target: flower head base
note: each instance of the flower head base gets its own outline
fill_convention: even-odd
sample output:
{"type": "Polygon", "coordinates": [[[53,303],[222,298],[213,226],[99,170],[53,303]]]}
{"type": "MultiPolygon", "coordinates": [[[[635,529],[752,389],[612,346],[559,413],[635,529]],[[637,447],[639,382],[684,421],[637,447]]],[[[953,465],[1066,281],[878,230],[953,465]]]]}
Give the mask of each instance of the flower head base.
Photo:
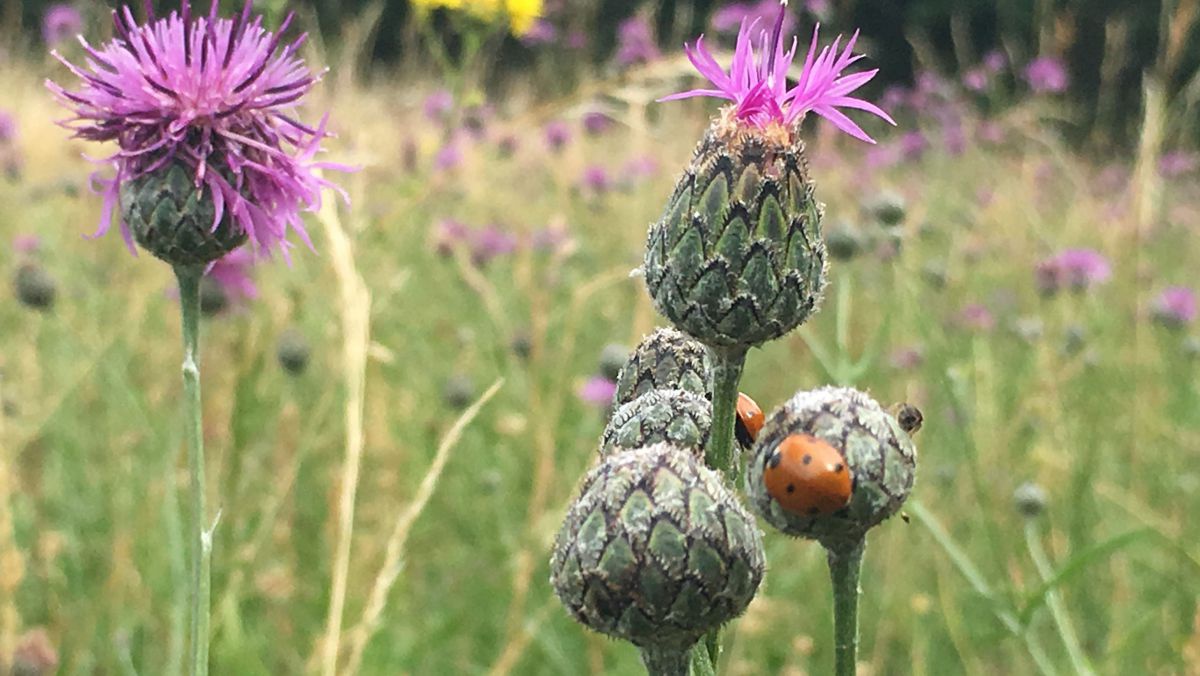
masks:
{"type": "MultiPolygon", "coordinates": [[[[176,169],[184,170],[194,190],[195,203],[203,203],[209,231],[248,236],[259,251],[287,250],[287,229],[292,228],[308,243],[299,210],[319,208],[322,188],[333,186],[316,172],[321,168],[345,170],[341,165],[313,161],[326,134],[324,121],[312,128],[292,117],[291,110],[318,79],[296,55],[305,35],[278,50],[290,16],[276,34],[265,30],[260,17],[250,18],[250,1],[235,19],[218,19],[216,0],[207,16],[192,17],[189,1],[184,0],[181,11],[139,26],[128,8],[113,13],[117,38],[97,50],[80,38],[88,57],[85,69],[56,55],[83,84],[74,92],[48,81],[47,86],[76,116],[62,123],[80,139],[117,142],[118,151],[106,160],[116,171],[115,178],[93,178],[105,200],[97,236],[107,231],[113,210],[120,200],[123,212],[122,231],[129,243],[131,207],[121,186],[140,180],[150,180],[176,169]]],[[[211,261],[225,252],[213,249],[202,256],[211,261]]],[[[158,205],[140,204],[141,210],[157,213],[158,205]]],[[[177,225],[197,216],[180,212],[177,225]]],[[[192,196],[176,195],[177,208],[192,196]]],[[[235,245],[232,237],[222,245],[235,245]]]]}
{"type": "Polygon", "coordinates": [[[711,82],[716,88],[691,90],[670,95],[659,100],[666,101],[701,96],[732,100],[733,119],[763,128],[774,123],[790,128],[802,121],[808,112],[812,112],[828,120],[843,132],[868,143],[874,143],[873,139],[838,108],[862,109],[895,125],[891,117],[876,105],[849,95],[874,77],[878,69],[843,75],[844,71],[864,56],[853,54],[857,31],[841,48],[841,36],[818,52],[819,25],[815,30],[797,82],[789,88],[786,80],[797,52],[797,42],[794,37],[790,47],[785,50],[783,24],[787,13],[783,0],[773,30],[762,29],[754,36],[757,21],[743,19],[729,71],[725,71],[704,45],[702,35],[693,46],[685,45],[685,52],[697,71],[711,82]]]}

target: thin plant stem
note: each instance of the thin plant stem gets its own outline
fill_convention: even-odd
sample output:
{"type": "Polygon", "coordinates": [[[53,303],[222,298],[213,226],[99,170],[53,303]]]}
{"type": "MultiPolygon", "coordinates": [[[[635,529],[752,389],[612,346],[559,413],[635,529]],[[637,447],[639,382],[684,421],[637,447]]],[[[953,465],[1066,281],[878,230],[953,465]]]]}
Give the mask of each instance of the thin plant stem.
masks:
{"type": "Polygon", "coordinates": [[[704,641],[695,645],[691,652],[691,658],[692,676],[716,676],[716,666],[714,660],[711,656],[712,646],[706,646],[704,641]]]}
{"type": "MultiPolygon", "coordinates": [[[[1046,593],[1046,603],[1069,657],[1072,667],[1076,674],[1089,675],[1094,673],[1079,643],[1075,629],[1057,590],[1049,589],[1046,593]]],[[[1046,583],[1055,574],[1038,536],[1035,519],[1026,519],[1024,533],[1028,549],[1041,579],[1046,583]]]]}
{"type": "Polygon", "coordinates": [[[849,547],[827,550],[827,558],[832,582],[834,603],[835,663],[835,675],[840,676],[852,676],[856,675],[858,636],[858,622],[857,618],[860,589],[859,583],[862,560],[865,547],[865,540],[860,540],[849,547]]]}
{"type": "Polygon", "coordinates": [[[693,650],[663,649],[644,647],[640,651],[642,660],[649,676],[688,676],[693,650]]]}
{"type": "Polygon", "coordinates": [[[182,369],[185,399],[185,435],[187,439],[191,503],[189,538],[191,542],[191,559],[189,600],[190,622],[189,673],[193,676],[204,676],[208,671],[210,592],[210,569],[212,542],[212,532],[206,529],[205,481],[199,353],[200,298],[199,289],[203,270],[202,266],[188,266],[178,265],[173,267],[179,283],[184,354],[182,369]]]}
{"type": "Polygon", "coordinates": [[[712,420],[712,431],[706,451],[706,463],[712,468],[722,472],[732,481],[736,481],[738,470],[733,451],[735,421],[740,379],[744,367],[746,352],[744,348],[734,348],[718,349],[710,349],[712,360],[713,413],[712,420]]]}

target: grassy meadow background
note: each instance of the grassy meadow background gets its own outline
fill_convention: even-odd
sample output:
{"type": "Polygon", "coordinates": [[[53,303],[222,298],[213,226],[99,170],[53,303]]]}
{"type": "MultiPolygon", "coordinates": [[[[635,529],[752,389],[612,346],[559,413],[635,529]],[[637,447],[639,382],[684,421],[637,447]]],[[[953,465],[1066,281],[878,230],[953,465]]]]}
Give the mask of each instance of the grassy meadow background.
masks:
{"type": "MultiPolygon", "coordinates": [[[[316,249],[256,267],[259,298],[205,322],[202,363],[211,509],[221,509],[214,559],[212,673],[245,675],[319,672],[331,605],[344,602],[338,674],[636,674],[641,668],[635,649],[586,632],[566,615],[548,585],[549,546],[579,479],[594,462],[605,411],[579,396],[608,344],[629,346],[661,323],[636,275],[645,237],[714,108],[705,102],[656,104],[652,100],[679,87],[685,66],[676,55],[617,77],[597,73],[570,95],[546,99],[515,86],[485,114],[470,71],[452,81],[455,102],[440,119],[422,110],[443,83],[416,69],[374,79],[316,46],[308,59],[332,69],[304,107],[308,118],[331,113],[331,158],[362,167],[339,180],[350,196],[306,220],[316,249]],[[275,359],[280,337],[297,331],[312,350],[307,370],[290,376],[275,359]],[[489,249],[447,240],[446,218],[477,229],[496,223],[489,249]],[[556,151],[546,140],[547,126],[563,126],[570,138],[556,151]],[[612,123],[589,134],[583,117],[598,110],[612,123]],[[348,495],[355,507],[349,536],[342,520],[348,495]]],[[[872,532],[863,575],[861,661],[863,674],[1079,674],[1082,659],[1103,674],[1200,674],[1200,348],[1194,324],[1155,321],[1154,300],[1169,285],[1200,285],[1200,188],[1194,170],[1159,172],[1157,148],[1090,154],[1059,141],[1059,119],[1070,112],[1049,95],[1015,99],[989,118],[961,115],[962,143],[950,143],[939,117],[905,107],[898,128],[870,127],[882,144],[874,149],[811,124],[809,154],[828,233],[854,231],[861,251],[833,264],[824,308],[802,330],[750,354],[742,388],[769,409],[799,390],[837,381],[866,389],[883,402],[910,400],[923,410],[918,483],[907,513],[872,532]],[[1070,247],[1096,249],[1112,264],[1112,278],[1082,291],[1040,295],[1034,266],[1070,247]],[[1027,481],[1045,489],[1045,513],[1028,521],[1014,508],[1013,491],[1027,481]],[[880,199],[903,201],[906,217],[894,228],[878,223],[871,206],[880,199]]],[[[170,674],[182,661],[185,510],[178,315],[169,269],[145,254],[131,258],[116,232],[92,242],[100,201],[86,190],[94,148],[68,139],[42,78],[68,79],[64,69],[33,50],[0,57],[0,106],[14,116],[18,133],[1,149],[19,164],[0,180],[0,665],[36,642],[56,656],[59,674],[170,674]],[[42,266],[58,285],[54,308],[42,313],[18,303],[11,280],[30,261],[42,266]],[[11,243],[30,234],[41,239],[37,252],[18,252],[11,243]]],[[[822,674],[832,666],[832,602],[821,548],[765,530],[769,570],[759,596],[734,627],[723,666],[727,674],[822,674]]],[[[934,91],[951,101],[958,83],[948,80],[934,91]]]]}

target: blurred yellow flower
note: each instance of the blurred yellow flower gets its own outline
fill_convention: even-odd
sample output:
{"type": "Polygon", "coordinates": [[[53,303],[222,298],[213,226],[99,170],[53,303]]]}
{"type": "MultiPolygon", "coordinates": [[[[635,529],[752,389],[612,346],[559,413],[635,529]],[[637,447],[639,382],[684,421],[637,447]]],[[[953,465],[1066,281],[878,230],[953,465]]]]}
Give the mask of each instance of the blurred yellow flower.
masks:
{"type": "Polygon", "coordinates": [[[507,19],[511,32],[519,36],[527,32],[542,12],[543,0],[413,0],[413,4],[420,9],[427,10],[440,7],[464,11],[487,20],[494,20],[503,16],[507,19]]]}

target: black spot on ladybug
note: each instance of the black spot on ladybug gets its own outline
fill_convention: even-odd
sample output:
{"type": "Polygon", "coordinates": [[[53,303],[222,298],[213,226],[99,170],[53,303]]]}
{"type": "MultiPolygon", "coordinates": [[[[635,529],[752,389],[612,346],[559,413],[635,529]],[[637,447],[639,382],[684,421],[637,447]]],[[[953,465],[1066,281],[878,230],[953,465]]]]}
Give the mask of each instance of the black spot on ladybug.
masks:
{"type": "Polygon", "coordinates": [[[777,450],[774,454],[769,457],[767,463],[769,468],[773,469],[778,467],[781,462],[782,458],[781,453],[777,450]]]}
{"type": "Polygon", "coordinates": [[[788,484],[786,488],[787,493],[791,494],[795,492],[795,485],[793,484],[788,484]]]}
{"type": "Polygon", "coordinates": [[[803,464],[807,465],[811,463],[812,459],[812,458],[811,454],[805,454],[802,459],[803,464]]]}
{"type": "Polygon", "coordinates": [[[844,464],[842,463],[837,463],[834,468],[834,472],[837,473],[841,473],[844,469],[844,464]]]}

